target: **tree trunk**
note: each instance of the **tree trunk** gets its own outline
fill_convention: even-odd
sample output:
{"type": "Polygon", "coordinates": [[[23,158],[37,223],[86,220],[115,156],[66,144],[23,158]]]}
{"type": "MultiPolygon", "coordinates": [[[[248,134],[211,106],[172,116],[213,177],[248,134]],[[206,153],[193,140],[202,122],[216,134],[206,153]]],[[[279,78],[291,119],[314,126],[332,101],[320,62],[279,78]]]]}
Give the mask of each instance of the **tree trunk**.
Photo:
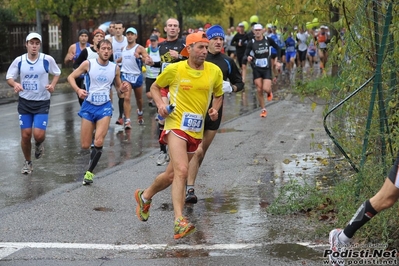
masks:
{"type": "Polygon", "coordinates": [[[177,5],[176,7],[176,11],[177,19],[179,23],[180,30],[179,37],[181,37],[184,30],[183,20],[182,7],[183,4],[181,0],[176,0],[177,5]]]}
{"type": "MultiPolygon", "coordinates": [[[[138,17],[138,29],[137,29],[140,34],[138,36],[138,40],[135,41],[140,44],[145,44],[142,46],[146,46],[145,45],[146,40],[143,35],[144,32],[142,20],[142,16],[139,12],[138,17]]],[[[141,4],[141,0],[138,0],[137,3],[137,8],[140,8],[141,4]]]]}
{"type": "MultiPolygon", "coordinates": [[[[339,7],[335,7],[331,4],[330,3],[329,8],[331,14],[331,18],[330,21],[332,25],[335,22],[339,21],[339,16],[340,18],[339,11],[339,7]]],[[[337,44],[340,40],[340,36],[339,31],[338,31],[334,28],[330,27],[331,29],[331,34],[330,38],[335,37],[336,43],[333,45],[337,45],[337,44]]],[[[335,78],[338,74],[339,68],[336,60],[333,60],[331,75],[335,78]]]]}
{"type": "Polygon", "coordinates": [[[64,62],[64,59],[68,51],[69,47],[72,43],[71,30],[71,22],[69,16],[64,16],[62,17],[61,18],[61,29],[62,49],[62,65],[63,67],[67,67],[64,62]]]}
{"type": "Polygon", "coordinates": [[[229,19],[229,25],[230,27],[235,26],[234,22],[234,18],[230,16],[229,19]]]}

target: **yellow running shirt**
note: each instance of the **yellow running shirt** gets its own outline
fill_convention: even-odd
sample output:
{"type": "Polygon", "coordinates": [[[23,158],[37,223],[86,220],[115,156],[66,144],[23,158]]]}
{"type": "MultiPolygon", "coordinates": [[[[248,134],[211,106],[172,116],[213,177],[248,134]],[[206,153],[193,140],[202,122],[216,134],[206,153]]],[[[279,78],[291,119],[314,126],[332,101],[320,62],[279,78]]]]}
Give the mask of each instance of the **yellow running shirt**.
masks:
{"type": "Polygon", "coordinates": [[[165,119],[165,123],[164,130],[178,129],[182,130],[194,138],[199,139],[203,139],[203,131],[205,119],[210,103],[212,92],[216,98],[223,95],[222,85],[223,77],[220,68],[214,64],[209,62],[204,62],[204,70],[198,70],[192,69],[188,64],[187,60],[168,65],[169,66],[156,78],[156,84],[161,87],[169,87],[170,99],[170,104],[175,105],[174,111],[165,119]]]}

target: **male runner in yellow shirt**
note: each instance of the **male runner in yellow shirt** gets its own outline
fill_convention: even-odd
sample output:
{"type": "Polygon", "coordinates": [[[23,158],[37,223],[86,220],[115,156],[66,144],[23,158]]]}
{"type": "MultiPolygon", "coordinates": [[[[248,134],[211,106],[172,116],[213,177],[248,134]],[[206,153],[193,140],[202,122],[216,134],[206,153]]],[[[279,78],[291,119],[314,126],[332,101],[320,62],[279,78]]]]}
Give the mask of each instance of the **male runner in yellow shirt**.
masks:
{"type": "Polygon", "coordinates": [[[188,175],[188,164],[203,137],[204,120],[207,112],[212,120],[218,119],[218,111],[222,103],[223,88],[223,76],[219,67],[209,62],[205,62],[209,40],[203,31],[187,35],[186,42],[186,47],[181,51],[181,55],[188,57],[188,60],[169,65],[158,77],[151,87],[151,92],[158,109],[158,113],[165,118],[165,127],[160,139],[169,145],[169,151],[171,159],[165,171],[156,177],[151,186],[144,190],[136,189],[135,196],[138,205],[135,212],[141,221],[147,221],[149,217],[149,210],[152,197],[157,193],[172,185],[172,200],[174,208],[175,221],[174,226],[174,238],[177,239],[185,236],[195,231],[195,226],[188,221],[183,215],[183,210],[185,198],[185,188],[188,175]],[[166,104],[161,99],[160,88],[169,86],[170,104],[175,107],[169,115],[166,104]],[[212,107],[208,109],[212,93],[214,97],[212,107]]]}

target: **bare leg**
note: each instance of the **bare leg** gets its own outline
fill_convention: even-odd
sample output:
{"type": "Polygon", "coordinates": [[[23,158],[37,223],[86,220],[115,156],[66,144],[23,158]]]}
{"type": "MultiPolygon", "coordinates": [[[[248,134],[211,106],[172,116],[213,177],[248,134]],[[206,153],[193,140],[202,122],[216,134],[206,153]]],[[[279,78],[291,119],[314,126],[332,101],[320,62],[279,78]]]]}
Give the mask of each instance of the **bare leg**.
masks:
{"type": "Polygon", "coordinates": [[[254,80],[254,81],[256,88],[257,92],[257,96],[260,107],[263,109],[265,108],[265,102],[263,94],[262,85],[262,78],[258,78],[254,80]]]}
{"type": "Polygon", "coordinates": [[[127,83],[129,87],[127,91],[123,94],[124,96],[124,100],[123,104],[124,114],[126,119],[130,119],[131,117],[131,103],[132,87],[130,83],[128,82],[124,82],[127,83]]]}
{"type": "Polygon", "coordinates": [[[269,79],[263,79],[262,81],[261,79],[262,85],[262,90],[268,94],[272,92],[271,80],[269,79]]]}
{"type": "Polygon", "coordinates": [[[32,143],[31,145],[32,132],[32,128],[21,129],[21,148],[25,158],[25,160],[30,161],[31,161],[31,149],[32,143]]]}
{"type": "Polygon", "coordinates": [[[170,186],[172,184],[174,175],[173,166],[171,162],[170,162],[167,167],[165,171],[157,176],[152,184],[148,188],[144,190],[143,194],[142,194],[145,199],[150,200],[154,195],[170,186]]]}
{"type": "Polygon", "coordinates": [[[247,66],[244,64],[243,63],[241,67],[242,73],[241,72],[242,76],[242,80],[245,82],[246,78],[247,66]]]}
{"type": "Polygon", "coordinates": [[[95,124],[88,120],[82,118],[81,121],[81,135],[80,133],[81,141],[81,146],[83,149],[87,149],[90,148],[93,138],[93,132],[95,128],[95,124]]]}
{"type": "Polygon", "coordinates": [[[202,142],[195,152],[194,155],[190,161],[189,164],[188,176],[187,185],[194,185],[198,172],[199,168],[201,165],[206,153],[214,138],[217,132],[217,130],[205,130],[204,133],[202,142]]]}
{"type": "Polygon", "coordinates": [[[392,182],[392,181],[387,178],[384,183],[382,187],[377,193],[377,194],[370,199],[370,202],[374,209],[378,212],[379,212],[386,209],[391,207],[398,201],[399,197],[399,190],[392,182]]]}
{"type": "Polygon", "coordinates": [[[191,154],[187,154],[187,144],[185,140],[183,140],[172,133],[169,133],[167,137],[168,139],[169,151],[171,160],[170,162],[173,166],[174,175],[173,179],[172,188],[172,200],[174,208],[175,220],[183,215],[183,210],[185,199],[185,188],[187,180],[188,175],[188,171],[189,161],[193,155],[191,154]]]}
{"type": "Polygon", "coordinates": [[[139,111],[142,111],[143,110],[143,106],[142,91],[142,86],[139,87],[134,89],[134,92],[137,106],[139,111]]]}

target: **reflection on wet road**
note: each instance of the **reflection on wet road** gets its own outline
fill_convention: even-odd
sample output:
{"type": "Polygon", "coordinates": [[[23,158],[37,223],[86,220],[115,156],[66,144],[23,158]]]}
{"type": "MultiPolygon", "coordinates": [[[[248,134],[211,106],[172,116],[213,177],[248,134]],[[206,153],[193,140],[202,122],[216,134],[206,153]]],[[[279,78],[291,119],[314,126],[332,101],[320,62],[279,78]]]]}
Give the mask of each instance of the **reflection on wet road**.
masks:
{"type": "MultiPolygon", "coordinates": [[[[84,262],[101,260],[111,264],[140,260],[145,265],[249,265],[320,265],[321,252],[301,241],[306,224],[295,216],[291,217],[270,215],[266,208],[273,199],[276,187],[271,185],[272,180],[277,186],[283,183],[275,177],[297,176],[297,172],[314,166],[313,158],[319,158],[304,140],[308,135],[320,133],[315,127],[319,113],[308,114],[306,105],[293,101],[278,101],[281,96],[276,92],[274,102],[270,105],[271,115],[265,120],[260,119],[258,113],[249,115],[242,119],[233,119],[257,108],[254,90],[248,85],[246,93],[226,95],[224,102],[224,121],[230,121],[220,132],[216,148],[218,152],[208,153],[206,166],[201,168],[201,177],[196,186],[200,201],[194,206],[186,205],[184,212],[197,227],[197,233],[183,240],[171,241],[172,227],[164,222],[174,215],[169,193],[161,193],[153,200],[151,221],[144,223],[134,220],[134,203],[131,197],[133,189],[147,185],[146,175],[152,177],[165,168],[155,166],[158,150],[157,125],[154,119],[155,109],[145,105],[145,126],[138,126],[134,121],[132,130],[125,132],[115,124],[117,110],[114,114],[104,145],[104,152],[95,173],[102,171],[101,178],[112,174],[112,178],[103,178],[90,187],[80,188],[81,180],[89,159],[89,151],[80,150],[80,119],[77,115],[79,107],[74,93],[53,95],[44,158],[34,161],[34,171],[32,175],[26,176],[20,174],[23,158],[19,145],[20,137],[15,103],[1,106],[3,124],[8,125],[1,131],[0,148],[3,174],[0,178],[0,208],[4,209],[2,235],[3,247],[21,248],[17,251],[11,250],[7,258],[11,262],[46,258],[50,261],[84,262]],[[45,194],[49,196],[25,206],[15,204],[29,201],[45,194]],[[139,156],[122,167],[115,167],[139,156]],[[63,193],[50,192],[60,187],[63,193]],[[13,204],[16,208],[4,208],[13,204]],[[301,130],[292,132],[292,128],[301,130]],[[276,167],[279,162],[284,165],[276,167]]],[[[114,108],[118,98],[114,94],[114,108]]]]}
{"type": "MultiPolygon", "coordinates": [[[[2,163],[2,175],[0,179],[1,188],[0,195],[0,208],[31,200],[66,183],[81,182],[88,163],[90,151],[80,149],[80,118],[77,114],[80,108],[75,93],[65,92],[52,97],[48,126],[45,143],[45,154],[41,160],[33,160],[33,173],[27,176],[20,175],[20,171],[24,160],[20,146],[20,133],[16,103],[5,104],[0,106],[3,115],[0,121],[3,126],[0,141],[0,156],[2,163]]],[[[145,105],[144,110],[145,125],[140,126],[133,121],[131,130],[124,131],[122,127],[114,123],[118,114],[117,107],[117,96],[114,94],[114,116],[111,121],[110,127],[104,143],[104,151],[99,163],[95,169],[95,173],[108,168],[121,164],[127,160],[135,158],[144,154],[154,153],[154,167],[156,167],[156,156],[159,149],[157,123],[154,118],[157,109],[145,105]]],[[[255,96],[250,89],[245,93],[226,95],[224,102],[223,122],[253,110],[256,106],[255,96]]],[[[134,98],[132,100],[132,110],[136,110],[134,98]]]]}

